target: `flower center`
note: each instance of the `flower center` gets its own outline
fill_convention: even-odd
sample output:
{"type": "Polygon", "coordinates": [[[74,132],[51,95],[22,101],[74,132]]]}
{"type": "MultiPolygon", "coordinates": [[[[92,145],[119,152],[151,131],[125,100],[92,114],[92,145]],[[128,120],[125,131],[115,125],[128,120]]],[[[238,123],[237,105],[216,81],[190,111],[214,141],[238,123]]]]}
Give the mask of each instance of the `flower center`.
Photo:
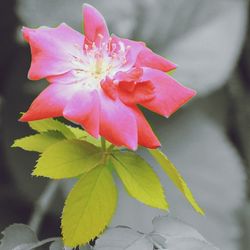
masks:
{"type": "Polygon", "coordinates": [[[101,81],[106,79],[106,77],[112,78],[118,71],[122,71],[123,66],[126,64],[126,58],[129,48],[130,47],[126,47],[121,41],[118,45],[112,42],[111,38],[108,43],[101,43],[101,45],[97,47],[94,42],[90,48],[87,44],[84,49],[81,58],[74,58],[74,63],[76,67],[75,72],[76,82],[90,89],[99,89],[101,86],[101,81]]]}

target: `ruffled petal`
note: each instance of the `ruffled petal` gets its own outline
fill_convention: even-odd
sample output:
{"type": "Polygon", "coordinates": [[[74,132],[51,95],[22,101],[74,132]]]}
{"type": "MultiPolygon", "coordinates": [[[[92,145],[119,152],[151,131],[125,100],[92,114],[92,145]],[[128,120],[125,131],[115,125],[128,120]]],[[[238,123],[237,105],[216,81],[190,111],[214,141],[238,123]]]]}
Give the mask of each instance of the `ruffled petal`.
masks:
{"type": "Polygon", "coordinates": [[[166,72],[176,69],[177,66],[173,63],[171,61],[167,60],[161,56],[156,54],[151,50],[150,49],[145,47],[139,54],[137,58],[136,65],[136,67],[147,67],[157,69],[166,72]]]}
{"type": "Polygon", "coordinates": [[[135,106],[133,107],[131,107],[135,115],[137,123],[138,133],[138,144],[145,147],[154,149],[155,148],[160,147],[161,145],[158,139],[152,130],[152,129],[147,121],[144,116],[142,112],[135,106]]]}
{"type": "Polygon", "coordinates": [[[133,104],[138,104],[143,103],[150,100],[155,97],[154,92],[154,85],[150,82],[152,81],[145,81],[143,82],[136,82],[138,83],[132,82],[120,82],[118,86],[118,89],[119,97],[123,103],[130,105],[133,104]]]}
{"type": "Polygon", "coordinates": [[[19,120],[25,122],[29,121],[38,120],[47,118],[58,117],[63,115],[63,111],[68,102],[76,91],[77,91],[76,87],[73,85],[67,85],[51,84],[35,99],[28,110],[19,120]]]}
{"type": "Polygon", "coordinates": [[[101,82],[101,86],[106,95],[110,97],[111,99],[116,100],[116,99],[118,96],[117,87],[113,82],[113,80],[108,77],[106,77],[106,79],[101,82]]]}
{"type": "Polygon", "coordinates": [[[133,68],[126,72],[120,71],[114,76],[114,78],[115,80],[121,82],[132,82],[139,81],[141,77],[143,74],[143,70],[140,68],[133,68]]]}
{"type": "Polygon", "coordinates": [[[184,86],[179,83],[169,75],[161,71],[153,69],[147,68],[143,68],[143,75],[142,79],[145,81],[151,81],[154,86],[154,93],[155,97],[147,102],[140,103],[145,107],[155,112],[168,117],[178,109],[192,98],[196,93],[195,91],[184,86]]]}
{"type": "Polygon", "coordinates": [[[100,93],[101,108],[100,123],[100,135],[102,136],[115,145],[120,146],[125,146],[132,150],[136,150],[138,143],[137,125],[135,117],[133,113],[130,108],[124,105],[119,99],[113,100],[104,94],[106,93],[100,93]]]}
{"type": "Polygon", "coordinates": [[[109,38],[109,33],[105,20],[100,12],[89,4],[84,4],[83,7],[84,26],[85,40],[85,44],[91,46],[93,42],[98,46],[103,42],[107,42],[109,38]]]}
{"type": "Polygon", "coordinates": [[[74,94],[72,98],[65,108],[63,112],[63,116],[67,119],[79,124],[89,133],[96,138],[99,137],[100,110],[100,106],[99,97],[97,91],[95,90],[91,92],[83,89],[74,94]]]}
{"type": "Polygon", "coordinates": [[[73,65],[72,60],[75,57],[80,57],[82,48],[83,39],[83,35],[76,31],[71,28],[65,24],[61,24],[56,28],[41,27],[37,29],[23,28],[22,32],[25,40],[29,43],[31,49],[32,59],[31,65],[28,76],[32,80],[37,80],[48,77],[48,76],[62,74],[72,69],[73,69],[73,65]]]}

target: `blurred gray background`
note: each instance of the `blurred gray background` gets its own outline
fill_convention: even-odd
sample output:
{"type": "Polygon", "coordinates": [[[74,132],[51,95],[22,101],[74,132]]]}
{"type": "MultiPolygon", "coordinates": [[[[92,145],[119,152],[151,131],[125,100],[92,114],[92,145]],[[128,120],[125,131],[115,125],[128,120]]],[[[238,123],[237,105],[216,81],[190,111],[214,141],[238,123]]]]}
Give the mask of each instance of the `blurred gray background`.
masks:
{"type": "MultiPolygon", "coordinates": [[[[151,49],[173,61],[179,66],[174,77],[185,85],[194,88],[198,92],[197,97],[170,118],[166,119],[152,114],[146,113],[163,145],[163,150],[175,164],[186,180],[200,204],[206,211],[206,216],[202,217],[195,213],[181,195],[153,162],[155,168],[165,186],[171,213],[192,225],[210,241],[224,250],[250,250],[250,205],[249,201],[250,187],[248,179],[250,171],[250,30],[248,19],[249,9],[248,0],[103,0],[86,1],[99,9],[105,17],[111,32],[127,38],[145,41],[151,49]]],[[[18,123],[19,113],[26,110],[34,97],[47,85],[45,81],[31,82],[26,79],[30,61],[29,47],[23,42],[20,30],[22,25],[35,28],[43,25],[54,26],[64,22],[80,31],[82,26],[82,0],[2,0],[0,10],[0,105],[1,111],[0,122],[1,126],[0,141],[1,153],[0,174],[0,230],[15,222],[28,222],[35,203],[47,184],[47,180],[31,177],[30,173],[35,163],[37,155],[10,148],[14,139],[26,135],[31,132],[26,124],[18,123]]],[[[118,209],[111,225],[123,224],[145,232],[150,231],[152,218],[162,212],[147,207],[129,198],[121,186],[118,209]]],[[[59,220],[64,198],[71,183],[63,182],[43,223],[40,237],[56,236],[60,233],[59,220]]],[[[141,152],[146,158],[150,156],[141,152]]]]}

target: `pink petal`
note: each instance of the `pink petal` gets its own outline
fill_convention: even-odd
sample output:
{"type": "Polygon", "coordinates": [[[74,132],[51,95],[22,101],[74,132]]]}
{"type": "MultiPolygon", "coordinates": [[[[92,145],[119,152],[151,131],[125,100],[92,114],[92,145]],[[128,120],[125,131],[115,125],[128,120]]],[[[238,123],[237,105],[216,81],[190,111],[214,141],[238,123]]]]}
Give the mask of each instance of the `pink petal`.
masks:
{"type": "Polygon", "coordinates": [[[120,71],[115,75],[114,79],[118,81],[132,82],[139,81],[141,77],[143,74],[143,70],[140,68],[132,68],[132,69],[126,72],[120,71]]]}
{"type": "Polygon", "coordinates": [[[76,87],[72,85],[67,85],[51,84],[35,99],[28,110],[19,120],[25,122],[29,121],[38,120],[47,118],[58,117],[63,115],[63,111],[68,102],[76,91],[76,87]]]}
{"type": "Polygon", "coordinates": [[[79,91],[75,94],[74,94],[72,98],[65,108],[63,112],[63,116],[67,119],[79,124],[83,126],[85,130],[93,136],[97,138],[99,135],[99,126],[100,120],[99,122],[100,110],[100,106],[99,97],[97,91],[95,90],[91,92],[90,92],[83,89],[79,91]]]}
{"type": "Polygon", "coordinates": [[[143,103],[150,100],[155,97],[154,92],[154,88],[153,84],[149,81],[145,81],[143,82],[137,82],[139,83],[131,82],[120,82],[118,86],[118,90],[119,96],[122,102],[129,105],[134,104],[138,104],[143,103]]]}
{"type": "Polygon", "coordinates": [[[83,39],[84,39],[83,35],[76,31],[71,28],[65,24],[60,24],[57,28],[53,28],[41,27],[37,29],[23,28],[23,35],[25,39],[30,45],[32,57],[32,61],[28,76],[32,80],[36,80],[48,77],[48,76],[62,74],[72,69],[73,69],[72,59],[75,57],[79,58],[81,54],[83,39]]]}
{"type": "Polygon", "coordinates": [[[61,84],[70,84],[77,83],[77,79],[74,73],[74,70],[71,70],[67,72],[62,74],[51,76],[50,76],[46,78],[50,83],[61,84]]]}
{"type": "Polygon", "coordinates": [[[135,115],[137,123],[138,133],[138,144],[145,147],[150,148],[156,148],[160,146],[162,146],[161,145],[158,139],[155,135],[147,121],[144,116],[142,112],[135,106],[132,109],[135,115]]]}
{"type": "Polygon", "coordinates": [[[148,48],[145,47],[139,54],[137,58],[136,65],[138,67],[147,67],[157,69],[166,72],[167,72],[177,68],[175,64],[156,54],[148,48]]]}
{"type": "Polygon", "coordinates": [[[84,4],[83,7],[84,26],[85,40],[85,44],[90,45],[90,47],[94,41],[97,46],[98,46],[103,42],[107,42],[109,38],[109,32],[104,18],[99,11],[92,6],[88,4],[84,4]]]}
{"type": "Polygon", "coordinates": [[[107,78],[101,82],[101,86],[106,95],[110,97],[110,98],[114,100],[118,97],[117,88],[117,87],[109,77],[105,77],[107,78]]]}
{"type": "Polygon", "coordinates": [[[119,99],[113,100],[106,96],[105,93],[100,93],[101,97],[101,107],[100,130],[100,134],[109,141],[115,145],[120,146],[125,146],[132,150],[136,150],[138,142],[137,125],[135,117],[133,113],[130,108],[121,103],[119,99]]]}
{"type": "Polygon", "coordinates": [[[128,70],[134,66],[135,66],[137,58],[139,54],[143,49],[145,45],[142,42],[134,41],[128,39],[120,38],[114,35],[112,35],[112,39],[111,43],[112,43],[116,44],[116,51],[117,51],[121,48],[120,43],[124,44],[125,48],[127,51],[126,57],[126,61],[122,68],[123,71],[128,70]]]}
{"type": "Polygon", "coordinates": [[[196,93],[195,91],[184,86],[179,83],[169,75],[161,71],[153,69],[147,68],[143,68],[144,73],[142,79],[142,80],[147,81],[151,81],[154,86],[155,98],[140,104],[145,107],[155,112],[168,117],[178,109],[192,98],[196,93]]]}

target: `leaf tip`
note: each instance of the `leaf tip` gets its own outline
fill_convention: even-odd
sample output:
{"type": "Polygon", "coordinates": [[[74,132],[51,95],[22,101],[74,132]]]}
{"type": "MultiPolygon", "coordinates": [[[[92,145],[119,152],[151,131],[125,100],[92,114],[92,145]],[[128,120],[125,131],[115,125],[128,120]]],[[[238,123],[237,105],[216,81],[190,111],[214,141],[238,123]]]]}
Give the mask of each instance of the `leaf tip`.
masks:
{"type": "Polygon", "coordinates": [[[11,148],[19,147],[16,139],[11,146],[11,148]]]}
{"type": "Polygon", "coordinates": [[[167,212],[169,211],[169,206],[167,205],[163,205],[165,206],[159,207],[159,208],[164,211],[167,212]]]}
{"type": "Polygon", "coordinates": [[[35,166],[34,170],[32,171],[31,176],[33,176],[37,177],[41,176],[41,175],[38,170],[38,168],[37,170],[38,166],[35,166]]]}
{"type": "Polygon", "coordinates": [[[205,216],[206,215],[204,210],[201,208],[199,207],[195,209],[200,215],[205,216]]]}

